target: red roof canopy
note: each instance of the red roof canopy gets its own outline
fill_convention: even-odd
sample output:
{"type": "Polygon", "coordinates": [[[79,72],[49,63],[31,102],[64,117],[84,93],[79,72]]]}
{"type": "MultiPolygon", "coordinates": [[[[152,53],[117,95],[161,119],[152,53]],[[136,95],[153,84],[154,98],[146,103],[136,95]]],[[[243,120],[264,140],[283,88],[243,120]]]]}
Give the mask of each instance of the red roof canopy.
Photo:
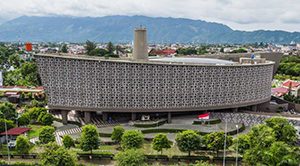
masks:
{"type": "MultiPolygon", "coordinates": [[[[27,128],[17,127],[19,128],[14,128],[10,129],[7,131],[7,135],[19,135],[23,134],[28,131],[32,129],[31,128],[27,128]]],[[[6,132],[2,132],[1,134],[0,132],[0,135],[6,135],[6,132]]]]}
{"type": "Polygon", "coordinates": [[[283,86],[288,87],[292,86],[290,87],[293,88],[294,88],[299,86],[300,84],[300,82],[297,82],[290,80],[286,81],[283,83],[283,86]]]}

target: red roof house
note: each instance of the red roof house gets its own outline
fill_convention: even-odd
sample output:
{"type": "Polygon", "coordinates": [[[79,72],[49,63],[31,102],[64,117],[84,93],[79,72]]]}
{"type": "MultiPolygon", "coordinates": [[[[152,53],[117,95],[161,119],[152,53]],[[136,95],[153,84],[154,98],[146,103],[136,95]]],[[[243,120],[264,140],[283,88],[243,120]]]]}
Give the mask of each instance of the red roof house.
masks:
{"type": "Polygon", "coordinates": [[[282,86],[288,88],[290,88],[291,86],[292,89],[300,87],[300,82],[292,81],[293,80],[288,80],[284,82],[283,82],[282,86]]]}
{"type": "Polygon", "coordinates": [[[272,88],[272,90],[271,90],[273,95],[276,96],[278,96],[279,97],[284,95],[288,93],[289,91],[289,89],[284,87],[279,87],[277,88],[272,88]]]}
{"type": "MultiPolygon", "coordinates": [[[[31,130],[31,128],[19,127],[15,128],[14,128],[7,130],[7,135],[12,136],[16,136],[24,134],[30,130],[31,130]]],[[[1,136],[6,135],[6,132],[1,132],[3,133],[0,133],[1,136]]]]}

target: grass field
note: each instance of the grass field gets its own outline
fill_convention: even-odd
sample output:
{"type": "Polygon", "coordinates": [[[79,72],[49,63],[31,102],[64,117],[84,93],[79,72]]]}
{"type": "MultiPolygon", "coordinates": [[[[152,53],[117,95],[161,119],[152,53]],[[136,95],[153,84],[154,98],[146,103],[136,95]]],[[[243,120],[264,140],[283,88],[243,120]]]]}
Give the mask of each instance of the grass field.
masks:
{"type": "Polygon", "coordinates": [[[29,125],[28,127],[32,129],[28,132],[28,138],[30,139],[36,137],[38,137],[40,129],[44,126],[38,125],[29,125]]]}

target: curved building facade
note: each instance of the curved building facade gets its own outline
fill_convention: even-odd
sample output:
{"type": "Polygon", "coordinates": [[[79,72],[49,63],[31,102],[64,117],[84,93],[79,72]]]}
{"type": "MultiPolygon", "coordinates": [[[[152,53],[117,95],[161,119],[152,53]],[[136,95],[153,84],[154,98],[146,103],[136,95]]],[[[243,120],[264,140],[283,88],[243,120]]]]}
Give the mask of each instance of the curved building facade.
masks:
{"type": "Polygon", "coordinates": [[[42,82],[45,87],[48,98],[49,108],[56,109],[90,111],[117,112],[168,112],[185,111],[210,110],[241,107],[259,104],[269,101],[271,96],[271,86],[274,62],[268,62],[257,64],[248,64],[230,63],[226,64],[198,63],[147,61],[111,60],[83,57],[60,56],[54,55],[37,55],[36,58],[42,82]]]}

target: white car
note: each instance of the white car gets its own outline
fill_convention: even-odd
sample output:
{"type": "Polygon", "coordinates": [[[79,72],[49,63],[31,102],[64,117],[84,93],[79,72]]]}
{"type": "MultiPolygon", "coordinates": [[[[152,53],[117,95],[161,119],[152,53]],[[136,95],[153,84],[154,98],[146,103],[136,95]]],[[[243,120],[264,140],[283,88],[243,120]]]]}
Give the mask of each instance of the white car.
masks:
{"type": "Polygon", "coordinates": [[[16,144],[16,140],[10,140],[8,143],[8,147],[11,148],[15,148],[16,144]]]}

